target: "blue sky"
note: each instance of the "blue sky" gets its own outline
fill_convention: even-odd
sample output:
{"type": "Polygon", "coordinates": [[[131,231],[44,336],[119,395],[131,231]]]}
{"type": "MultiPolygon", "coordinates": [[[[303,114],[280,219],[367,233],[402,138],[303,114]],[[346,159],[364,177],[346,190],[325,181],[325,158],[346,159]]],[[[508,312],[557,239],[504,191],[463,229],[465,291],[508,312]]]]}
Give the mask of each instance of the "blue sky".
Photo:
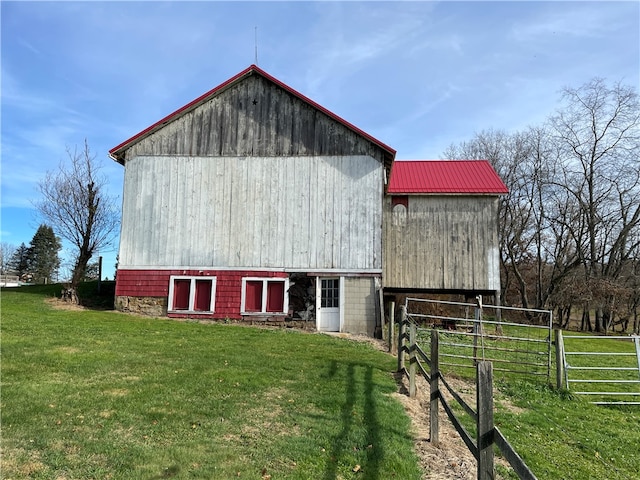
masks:
{"type": "MultiPolygon", "coordinates": [[[[31,205],[38,197],[37,182],[67,158],[66,147],[81,146],[85,137],[108,178],[108,192],[121,197],[123,168],[108,157],[108,150],[254,63],[256,27],[259,67],[398,151],[397,159],[438,159],[449,145],[471,138],[475,132],[491,128],[512,131],[539,124],[557,108],[561,87],[579,86],[596,76],[636,86],[640,85],[640,2],[616,2],[480,2],[68,2],[1,2],[1,241],[16,245],[29,243],[40,222],[31,205]]],[[[112,279],[117,243],[103,252],[105,275],[112,279]]]]}

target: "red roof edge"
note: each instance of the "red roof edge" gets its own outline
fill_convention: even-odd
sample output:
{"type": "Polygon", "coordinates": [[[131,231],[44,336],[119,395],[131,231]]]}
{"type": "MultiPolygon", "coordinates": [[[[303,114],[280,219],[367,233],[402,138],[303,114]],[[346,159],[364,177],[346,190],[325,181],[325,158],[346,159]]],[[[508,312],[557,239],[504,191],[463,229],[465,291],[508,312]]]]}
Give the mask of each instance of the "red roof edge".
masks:
{"type": "Polygon", "coordinates": [[[115,156],[118,152],[127,148],[134,143],[168,123],[173,119],[189,111],[197,106],[211,96],[243,78],[255,72],[274,83],[293,95],[317,109],[336,121],[375,144],[395,158],[396,151],[387,145],[378,140],[344,119],[323,107],[316,102],[280,81],[254,64],[244,70],[163,118],[110,150],[109,155],[115,160],[121,163],[123,162],[115,156]]]}
{"type": "Polygon", "coordinates": [[[410,161],[394,161],[387,190],[388,195],[444,195],[448,194],[493,195],[502,195],[510,193],[507,187],[489,161],[485,160],[414,160],[410,161]]]}

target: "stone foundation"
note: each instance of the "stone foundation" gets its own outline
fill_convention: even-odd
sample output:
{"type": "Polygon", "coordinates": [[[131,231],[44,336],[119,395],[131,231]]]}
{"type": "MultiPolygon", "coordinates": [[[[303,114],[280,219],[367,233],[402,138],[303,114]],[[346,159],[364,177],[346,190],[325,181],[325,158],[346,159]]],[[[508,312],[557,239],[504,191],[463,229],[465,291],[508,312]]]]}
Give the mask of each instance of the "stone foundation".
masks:
{"type": "MultiPolygon", "coordinates": [[[[225,323],[260,326],[292,328],[309,331],[316,331],[316,325],[315,320],[304,320],[297,318],[292,318],[273,316],[245,316],[241,319],[217,318],[204,317],[200,315],[196,315],[190,316],[187,315],[174,318],[182,320],[194,320],[206,322],[225,323]]],[[[115,309],[122,312],[139,314],[156,317],[167,317],[167,299],[162,297],[115,296],[115,309]]]]}
{"type": "Polygon", "coordinates": [[[125,296],[115,296],[115,309],[119,311],[144,315],[161,317],[167,315],[167,298],[163,297],[147,297],[125,296]]]}

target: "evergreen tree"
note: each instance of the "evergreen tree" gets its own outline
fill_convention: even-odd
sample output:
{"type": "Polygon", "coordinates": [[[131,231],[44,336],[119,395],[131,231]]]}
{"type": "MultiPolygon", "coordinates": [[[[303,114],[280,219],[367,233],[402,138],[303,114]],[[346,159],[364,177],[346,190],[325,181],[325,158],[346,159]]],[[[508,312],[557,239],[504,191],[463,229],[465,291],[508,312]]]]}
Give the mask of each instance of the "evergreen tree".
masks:
{"type": "Polygon", "coordinates": [[[85,281],[89,281],[98,280],[99,278],[99,262],[88,262],[87,266],[83,280],[85,281]]]}
{"type": "Polygon", "coordinates": [[[54,233],[52,227],[42,224],[38,229],[30,243],[29,254],[29,271],[37,283],[50,283],[56,275],[60,265],[60,261],[58,253],[61,248],[61,244],[60,240],[54,233]]]}
{"type": "Polygon", "coordinates": [[[23,242],[15,251],[11,257],[7,265],[8,270],[21,278],[28,272],[29,268],[29,249],[23,242]]]}

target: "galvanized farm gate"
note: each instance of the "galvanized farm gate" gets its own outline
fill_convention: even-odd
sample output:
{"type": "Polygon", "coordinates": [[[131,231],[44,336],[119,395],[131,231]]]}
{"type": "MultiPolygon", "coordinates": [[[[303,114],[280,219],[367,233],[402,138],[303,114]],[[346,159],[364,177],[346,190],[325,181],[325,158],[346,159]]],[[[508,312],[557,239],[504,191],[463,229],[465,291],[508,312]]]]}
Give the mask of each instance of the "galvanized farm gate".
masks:
{"type": "Polygon", "coordinates": [[[566,388],[576,394],[592,399],[590,403],[602,405],[640,405],[640,336],[605,336],[583,335],[565,335],[559,330],[556,334],[556,342],[560,351],[561,365],[562,371],[566,388]]]}
{"type": "Polygon", "coordinates": [[[428,341],[431,329],[435,328],[440,333],[440,367],[455,369],[462,368],[475,369],[478,361],[491,361],[494,366],[492,371],[530,376],[543,377],[549,382],[551,373],[553,340],[552,335],[552,326],[553,320],[552,311],[492,305],[483,305],[481,296],[476,298],[476,303],[469,303],[413,298],[409,297],[405,301],[405,310],[408,319],[418,325],[418,337],[428,341]],[[537,323],[526,322],[522,319],[526,314],[537,319],[537,323]]]}

